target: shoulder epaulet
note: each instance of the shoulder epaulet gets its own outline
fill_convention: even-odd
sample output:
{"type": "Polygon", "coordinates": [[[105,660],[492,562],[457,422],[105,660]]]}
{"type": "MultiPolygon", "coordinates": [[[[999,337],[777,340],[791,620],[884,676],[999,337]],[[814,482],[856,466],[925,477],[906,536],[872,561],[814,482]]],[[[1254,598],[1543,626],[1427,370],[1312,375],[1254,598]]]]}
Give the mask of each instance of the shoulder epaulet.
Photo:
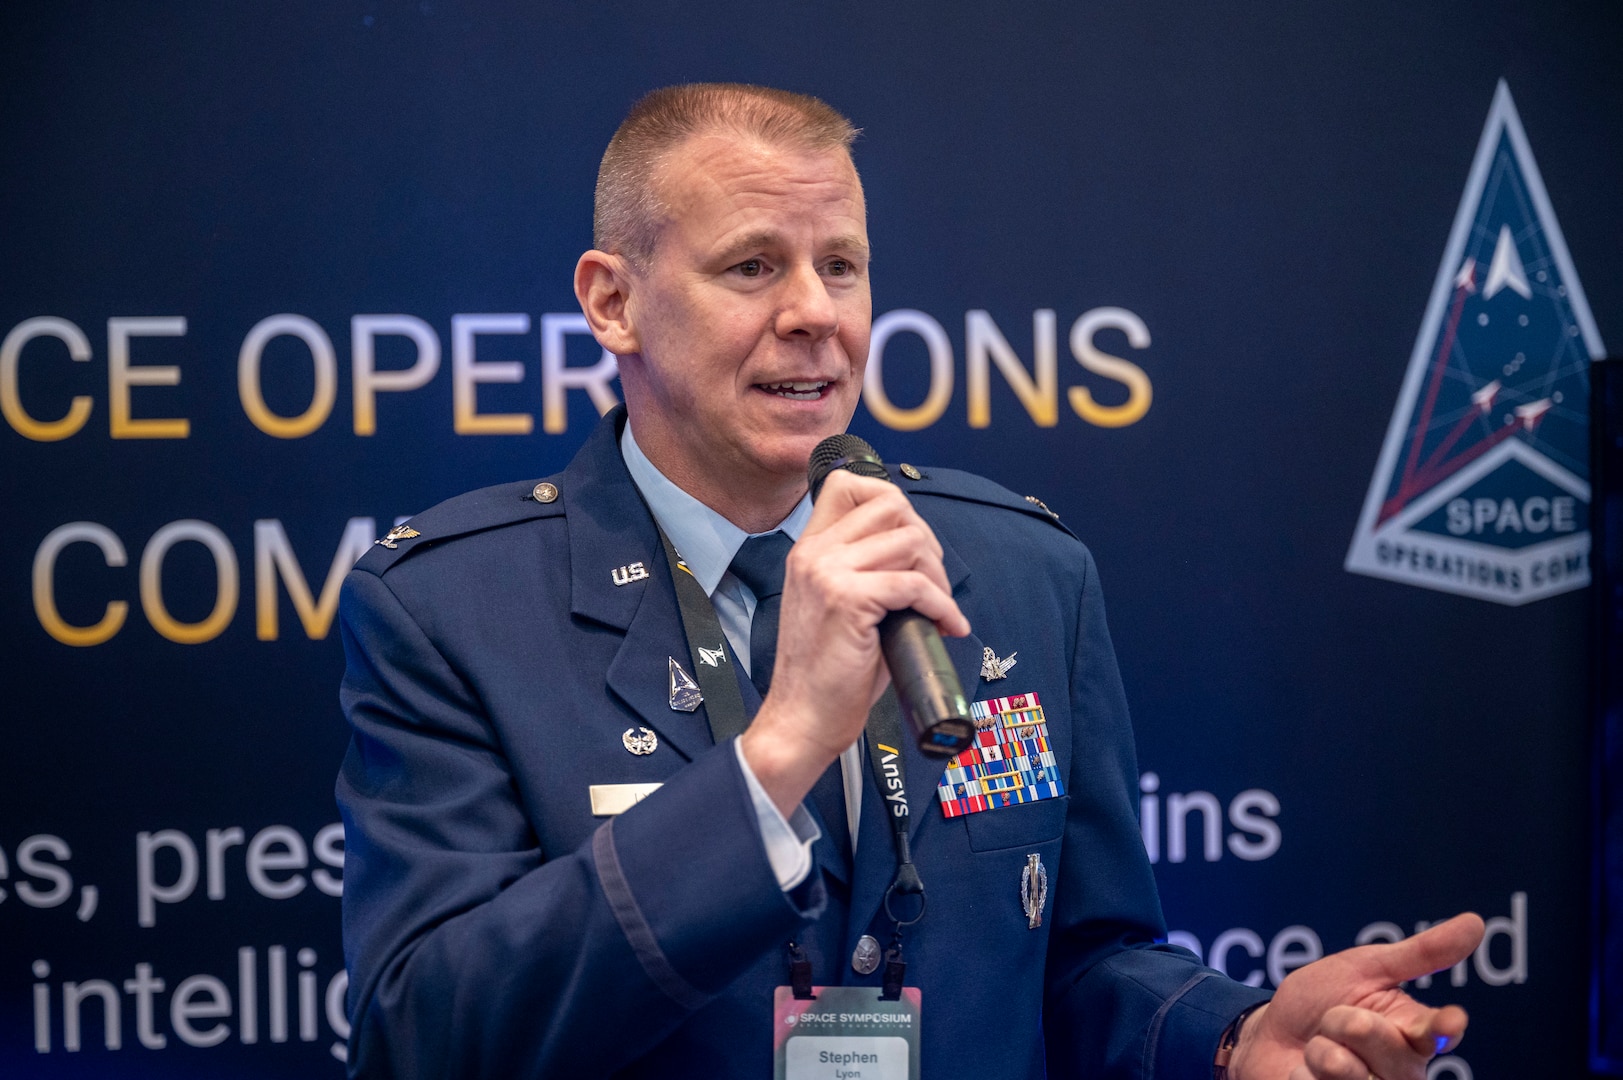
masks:
{"type": "Polygon", "coordinates": [[[409,518],[378,539],[357,564],[359,569],[380,575],[416,551],[461,537],[534,519],[563,514],[565,497],[555,478],[536,482],[506,483],[471,491],[444,501],[409,518]]]}
{"type": "Polygon", "coordinates": [[[1075,538],[1074,534],[1042,500],[1034,496],[1022,496],[992,481],[974,474],[954,469],[934,468],[924,469],[906,463],[887,467],[893,480],[911,495],[930,495],[972,502],[1019,512],[1051,524],[1075,538]]]}

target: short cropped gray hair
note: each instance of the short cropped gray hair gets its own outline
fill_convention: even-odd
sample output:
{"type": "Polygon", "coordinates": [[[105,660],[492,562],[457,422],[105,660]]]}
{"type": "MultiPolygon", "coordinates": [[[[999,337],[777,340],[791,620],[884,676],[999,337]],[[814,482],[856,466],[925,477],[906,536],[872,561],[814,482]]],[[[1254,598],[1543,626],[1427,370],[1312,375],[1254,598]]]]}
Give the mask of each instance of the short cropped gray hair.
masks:
{"type": "Polygon", "coordinates": [[[656,190],[657,171],[665,156],[690,137],[714,132],[733,133],[774,145],[821,151],[848,150],[859,132],[847,118],[818,98],[777,89],[734,83],[700,83],[661,88],[646,95],[635,104],[612,138],[600,163],[594,207],[594,247],[624,256],[638,269],[646,269],[667,213],[656,190]]]}

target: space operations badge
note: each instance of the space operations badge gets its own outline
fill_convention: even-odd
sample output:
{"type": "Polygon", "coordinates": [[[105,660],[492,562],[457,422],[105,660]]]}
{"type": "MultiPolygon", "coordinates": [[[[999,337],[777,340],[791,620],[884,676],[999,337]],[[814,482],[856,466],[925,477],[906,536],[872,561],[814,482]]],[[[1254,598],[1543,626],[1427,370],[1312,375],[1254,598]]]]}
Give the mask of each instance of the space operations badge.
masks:
{"type": "Polygon", "coordinates": [[[1050,743],[1044,715],[1037,693],[1027,693],[973,702],[970,714],[977,728],[973,744],[950,760],[936,789],[944,815],[948,818],[1065,795],[1065,790],[1050,743]]]}
{"type": "Polygon", "coordinates": [[[1499,82],[1345,564],[1353,572],[1516,606],[1589,584],[1588,378],[1590,362],[1606,355],[1507,85],[1499,82]]]}

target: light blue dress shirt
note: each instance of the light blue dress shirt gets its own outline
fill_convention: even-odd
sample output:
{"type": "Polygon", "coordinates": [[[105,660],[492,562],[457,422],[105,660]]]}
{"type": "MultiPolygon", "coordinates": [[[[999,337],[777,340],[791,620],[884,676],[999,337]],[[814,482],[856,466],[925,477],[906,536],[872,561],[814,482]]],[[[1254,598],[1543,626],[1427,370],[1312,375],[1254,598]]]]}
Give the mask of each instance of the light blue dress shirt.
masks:
{"type": "MultiPolygon", "coordinates": [[[[628,420],[620,439],[620,449],[631,477],[651,509],[652,515],[710,599],[736,659],[749,673],[750,627],[756,604],[755,594],[727,569],[749,534],[669,480],[640,450],[628,420]]],[[[786,820],[767,795],[735,742],[739,762],[751,792],[768,857],[781,887],[791,889],[805,878],[812,865],[810,849],[819,833],[802,806],[786,820]]],[[[860,738],[840,756],[850,839],[853,852],[860,819],[861,745],[860,738]]],[[[798,540],[813,510],[809,492],[774,530],[798,540]]]]}

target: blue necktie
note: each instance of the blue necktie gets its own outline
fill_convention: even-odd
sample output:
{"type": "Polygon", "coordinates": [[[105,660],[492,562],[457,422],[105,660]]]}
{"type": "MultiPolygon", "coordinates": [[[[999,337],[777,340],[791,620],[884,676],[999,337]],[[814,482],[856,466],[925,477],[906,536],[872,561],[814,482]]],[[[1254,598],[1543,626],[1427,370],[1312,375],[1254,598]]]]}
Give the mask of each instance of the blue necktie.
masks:
{"type": "Polygon", "coordinates": [[[784,587],[785,562],[793,541],[780,530],[769,534],[747,537],[730,566],[731,572],[750,589],[757,599],[750,630],[750,679],[764,697],[768,689],[774,664],[781,598],[784,587]]]}
{"type": "MultiPolygon", "coordinates": [[[[730,571],[756,595],[756,607],[750,623],[750,679],[765,698],[774,666],[786,559],[793,542],[782,530],[771,533],[747,538],[729,567],[730,571]]],[[[837,851],[848,852],[843,778],[839,763],[835,762],[820,778],[810,794],[831,833],[829,838],[837,851]]]]}

